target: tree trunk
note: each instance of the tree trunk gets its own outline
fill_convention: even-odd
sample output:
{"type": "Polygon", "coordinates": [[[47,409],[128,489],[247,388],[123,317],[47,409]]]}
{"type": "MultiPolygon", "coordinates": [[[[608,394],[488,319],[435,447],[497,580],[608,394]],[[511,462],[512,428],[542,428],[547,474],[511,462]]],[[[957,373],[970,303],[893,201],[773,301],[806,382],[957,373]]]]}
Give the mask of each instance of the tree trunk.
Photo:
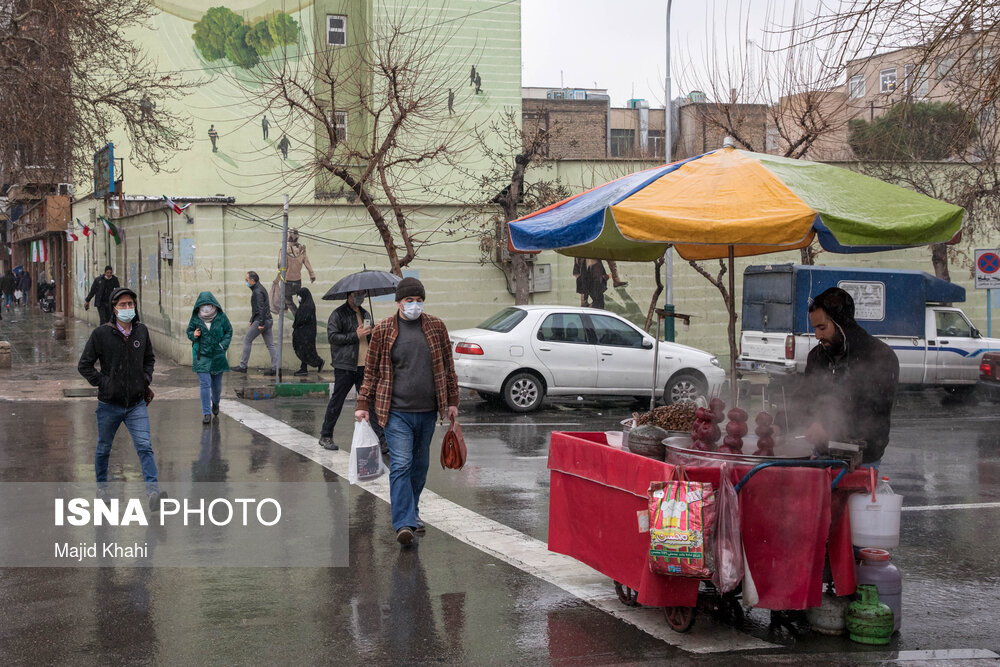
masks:
{"type": "Polygon", "coordinates": [[[814,265],[815,261],[816,253],[812,244],[808,246],[800,249],[801,264],[806,265],[814,265]]]}
{"type": "Polygon", "coordinates": [[[654,261],[653,266],[655,282],[656,287],[652,296],[645,323],[645,330],[648,332],[652,323],[658,299],[663,291],[663,283],[661,277],[661,269],[665,263],[665,255],[654,261]]]}
{"type": "Polygon", "coordinates": [[[946,244],[942,243],[931,245],[931,256],[932,264],[934,268],[936,277],[943,280],[950,282],[950,275],[948,263],[948,256],[946,244]]]}
{"type": "Polygon", "coordinates": [[[527,305],[529,301],[529,267],[524,255],[520,253],[511,253],[511,267],[514,289],[515,305],[527,305]]]}

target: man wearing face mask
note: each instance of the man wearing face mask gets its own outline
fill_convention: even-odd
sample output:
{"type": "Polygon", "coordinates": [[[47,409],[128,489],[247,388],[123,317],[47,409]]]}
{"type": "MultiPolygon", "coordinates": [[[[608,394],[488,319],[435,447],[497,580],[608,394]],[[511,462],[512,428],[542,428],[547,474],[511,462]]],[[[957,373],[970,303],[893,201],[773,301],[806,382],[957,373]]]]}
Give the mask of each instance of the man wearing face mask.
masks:
{"type": "Polygon", "coordinates": [[[844,290],[837,287],[828,289],[815,298],[809,307],[809,315],[818,343],[808,354],[804,378],[809,400],[806,411],[812,421],[806,437],[821,449],[830,440],[864,444],[862,464],[877,468],[889,440],[891,414],[899,373],[899,359],[890,347],[864,330],[854,319],[854,299],[844,290]]]}
{"type": "Polygon", "coordinates": [[[271,369],[262,374],[266,376],[272,376],[276,374],[277,362],[277,350],[273,339],[272,330],[273,320],[269,306],[269,300],[267,290],[260,284],[258,274],[252,270],[245,274],[245,284],[251,291],[251,316],[247,332],[244,338],[243,349],[240,364],[231,370],[235,372],[246,373],[253,342],[258,336],[262,337],[271,357],[271,369]]]}
{"type": "Polygon", "coordinates": [[[132,438],[135,449],[139,457],[151,512],[159,511],[161,498],[166,496],[159,491],[156,464],[150,442],[150,429],[147,403],[152,397],[149,387],[152,380],[155,358],[148,330],[136,317],[137,295],[131,289],[117,288],[111,295],[109,302],[112,309],[112,321],[98,326],[92,333],[78,362],[78,371],[92,385],[98,387],[98,406],[96,411],[98,431],[98,440],[95,457],[96,480],[99,487],[107,484],[108,463],[113,441],[118,428],[124,423],[132,438]],[[100,362],[100,371],[95,368],[96,362],[100,362]]]}
{"type": "Polygon", "coordinates": [[[355,418],[360,421],[374,416],[374,421],[384,426],[390,457],[390,495],[392,522],[398,542],[405,546],[413,542],[415,534],[423,534],[424,526],[419,516],[419,499],[425,483],[430,459],[429,452],[436,419],[447,417],[454,423],[458,414],[459,392],[447,329],[440,319],[423,313],[425,290],[420,281],[414,278],[403,278],[396,290],[397,313],[377,324],[372,333],[365,365],[365,379],[358,397],[355,418]]]}
{"type": "MultiPolygon", "coordinates": [[[[333,431],[340,414],[347,395],[352,387],[360,391],[365,375],[365,363],[372,331],[372,317],[362,306],[366,295],[364,291],[350,293],[346,302],[333,311],[328,320],[328,340],[330,344],[332,363],[335,378],[333,391],[330,397],[321,431],[319,445],[332,451],[338,449],[332,438],[333,431]]],[[[376,421],[371,425],[383,444],[385,440],[382,428],[376,421]]]]}

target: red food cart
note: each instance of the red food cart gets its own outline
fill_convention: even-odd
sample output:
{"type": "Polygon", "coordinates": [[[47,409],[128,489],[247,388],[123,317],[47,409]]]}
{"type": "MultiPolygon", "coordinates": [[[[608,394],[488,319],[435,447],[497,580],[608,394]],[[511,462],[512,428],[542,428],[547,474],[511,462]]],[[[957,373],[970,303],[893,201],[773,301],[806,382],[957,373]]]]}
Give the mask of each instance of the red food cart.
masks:
{"type": "MultiPolygon", "coordinates": [[[[667,621],[675,630],[684,631],[692,624],[700,585],[699,579],[653,574],[648,566],[649,534],[640,528],[640,516],[647,512],[649,483],[669,479],[673,465],[609,446],[604,433],[582,432],[552,432],[548,464],[550,472],[549,550],[575,558],[614,580],[623,601],[664,608],[667,621]]],[[[820,606],[827,555],[837,595],[851,595],[856,585],[847,500],[849,493],[868,490],[868,471],[846,474],[832,490],[831,479],[838,474],[826,468],[774,467],[761,470],[742,486],[739,496],[740,521],[745,558],[759,597],[757,607],[773,610],[800,610],[820,606]]],[[[685,467],[691,481],[708,482],[719,488],[719,467],[685,467]]],[[[747,464],[732,471],[738,480],[753,467],[747,464]]]]}

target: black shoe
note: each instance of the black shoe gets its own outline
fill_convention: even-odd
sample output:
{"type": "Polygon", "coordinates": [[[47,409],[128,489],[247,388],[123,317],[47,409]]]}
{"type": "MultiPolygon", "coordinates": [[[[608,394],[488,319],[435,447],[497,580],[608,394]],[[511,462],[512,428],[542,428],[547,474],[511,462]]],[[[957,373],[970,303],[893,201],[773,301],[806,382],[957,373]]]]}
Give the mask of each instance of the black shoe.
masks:
{"type": "Polygon", "coordinates": [[[206,414],[204,415],[203,416],[203,424],[210,424],[212,419],[212,415],[210,414],[206,414]]]}
{"type": "Polygon", "coordinates": [[[408,527],[403,527],[396,531],[396,536],[397,542],[404,546],[412,544],[414,537],[414,533],[412,529],[408,527]]]}
{"type": "Polygon", "coordinates": [[[234,372],[243,373],[247,373],[247,368],[242,366],[238,366],[231,369],[234,372]]]}
{"type": "Polygon", "coordinates": [[[168,497],[166,492],[159,491],[148,494],[148,507],[152,513],[158,513],[161,509],[162,500],[168,497]]]}
{"type": "Polygon", "coordinates": [[[275,376],[276,374],[276,370],[274,369],[269,369],[267,370],[262,372],[261,374],[265,376],[275,376]]]}
{"type": "Polygon", "coordinates": [[[318,445],[328,450],[334,451],[340,449],[334,442],[331,436],[324,436],[320,438],[318,445]]]}
{"type": "Polygon", "coordinates": [[[213,403],[212,406],[212,414],[214,415],[218,415],[219,413],[219,409],[220,407],[218,403],[213,403]]]}
{"type": "Polygon", "coordinates": [[[325,360],[321,360],[317,368],[317,374],[321,373],[323,369],[325,364],[325,360]]]}
{"type": "Polygon", "coordinates": [[[294,372],[293,376],[299,377],[303,377],[308,375],[308,370],[302,369],[301,369],[294,372]]]}

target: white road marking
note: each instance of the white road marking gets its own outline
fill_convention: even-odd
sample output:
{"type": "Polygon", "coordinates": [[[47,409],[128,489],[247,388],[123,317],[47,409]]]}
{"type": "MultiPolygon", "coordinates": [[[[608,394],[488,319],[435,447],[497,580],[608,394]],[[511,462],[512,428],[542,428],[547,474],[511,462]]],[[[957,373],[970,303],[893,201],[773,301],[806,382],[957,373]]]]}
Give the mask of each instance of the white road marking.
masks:
{"type": "MultiPolygon", "coordinates": [[[[622,605],[616,596],[610,579],[572,558],[551,552],[545,543],[483,516],[425,489],[421,497],[421,517],[424,522],[485,553],[564,590],[591,605],[632,625],[666,643],[694,653],[710,653],[752,649],[775,648],[775,644],[763,641],[703,617],[687,634],[677,634],[668,627],[660,608],[629,608],[622,605]]],[[[323,466],[346,479],[348,474],[349,450],[329,451],[319,447],[316,436],[305,433],[238,401],[224,398],[220,406],[223,413],[281,445],[323,466]]],[[[356,486],[389,503],[388,474],[356,486]]]]}
{"type": "Polygon", "coordinates": [[[931,511],[942,510],[965,509],[981,509],[1000,508],[1000,502],[988,502],[986,503],[948,504],[940,505],[916,506],[902,506],[901,511],[931,511]]]}

